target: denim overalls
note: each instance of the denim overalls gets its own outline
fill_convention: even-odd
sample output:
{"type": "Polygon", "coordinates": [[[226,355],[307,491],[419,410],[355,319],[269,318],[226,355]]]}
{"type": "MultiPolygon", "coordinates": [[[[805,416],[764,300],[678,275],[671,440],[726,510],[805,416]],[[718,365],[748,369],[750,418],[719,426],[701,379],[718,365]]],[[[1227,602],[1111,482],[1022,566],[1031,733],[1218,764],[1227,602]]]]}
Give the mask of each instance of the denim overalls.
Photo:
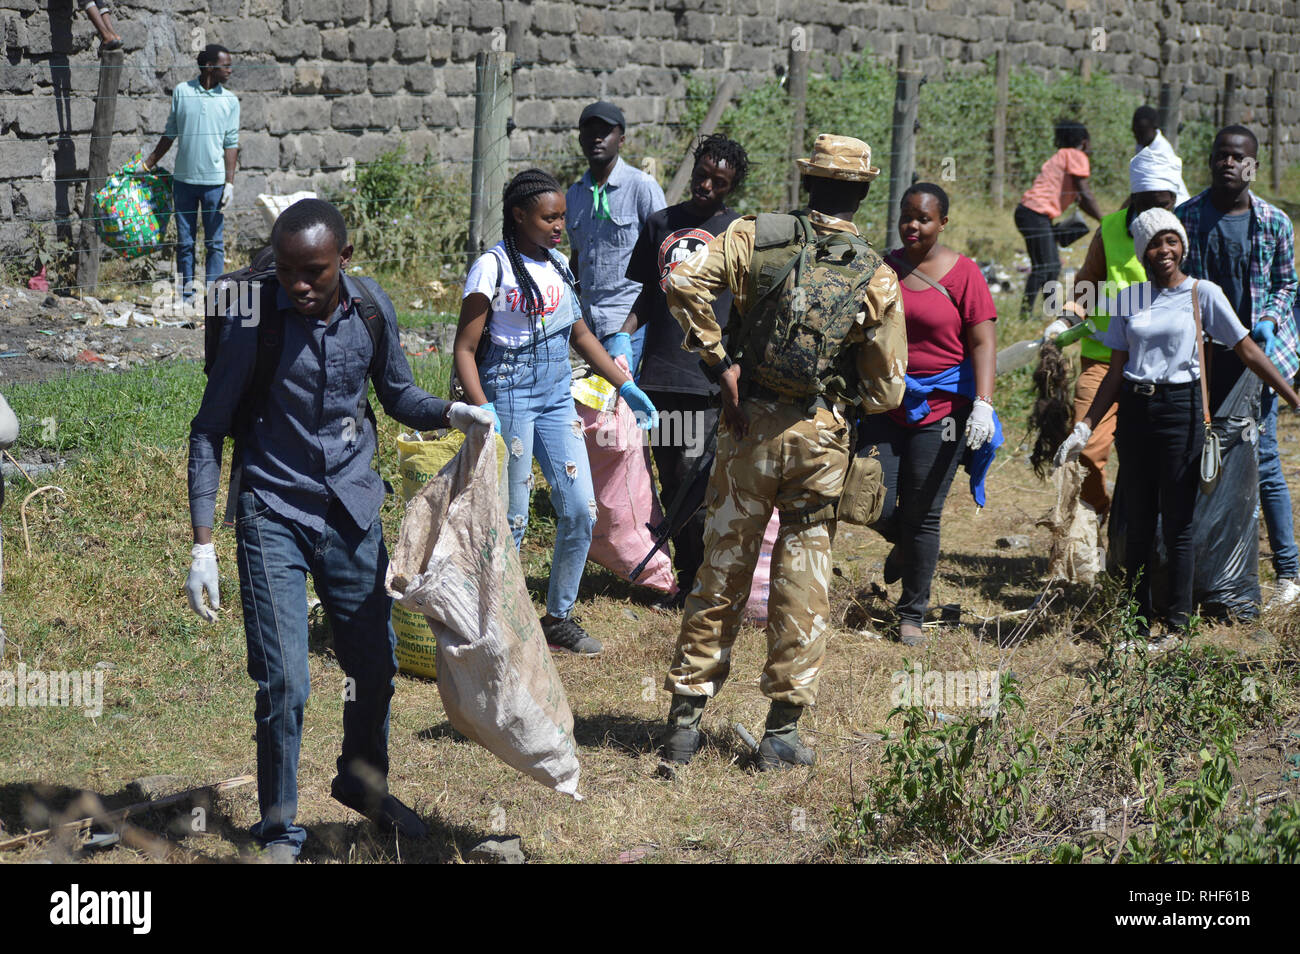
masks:
{"type": "Polygon", "coordinates": [[[512,349],[490,341],[479,364],[480,386],[497,411],[509,456],[508,467],[509,493],[508,519],[518,549],[527,525],[532,486],[532,459],[535,455],[551,488],[551,499],[557,515],[556,536],[547,597],[547,614],[560,619],[569,617],[575,604],[598,511],[581,422],[571,393],[570,334],[574,323],[583,319],[572,287],[566,283],[564,298],[547,323],[560,328],[535,341],[512,349]]]}

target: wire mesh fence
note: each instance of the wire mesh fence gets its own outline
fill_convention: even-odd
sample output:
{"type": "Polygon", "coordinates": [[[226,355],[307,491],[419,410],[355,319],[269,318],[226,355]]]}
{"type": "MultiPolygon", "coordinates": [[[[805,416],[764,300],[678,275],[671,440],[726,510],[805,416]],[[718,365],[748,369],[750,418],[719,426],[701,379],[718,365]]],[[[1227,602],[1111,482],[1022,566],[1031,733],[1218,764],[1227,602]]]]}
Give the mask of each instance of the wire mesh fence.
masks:
{"type": "MultiPolygon", "coordinates": [[[[255,195],[311,189],[339,204],[353,233],[356,269],[429,286],[428,304],[454,305],[455,287],[464,275],[474,201],[491,207],[500,195],[473,195],[474,140],[480,133],[473,96],[449,97],[432,82],[413,78],[412,66],[398,63],[342,64],[313,78],[278,63],[237,63],[230,89],[274,90],[272,97],[244,114],[234,202],[227,212],[223,237],[227,271],[267,240],[268,224],[255,210],[255,195]]],[[[1128,157],[1134,149],[1128,121],[1140,98],[1100,71],[1085,77],[1064,70],[1050,77],[1028,67],[1009,70],[1003,169],[995,168],[994,133],[1000,123],[992,59],[982,67],[927,72],[920,86],[915,135],[915,177],[941,183],[958,206],[1009,219],[1016,201],[1052,150],[1052,124],[1061,117],[1079,118],[1092,131],[1094,188],[1101,194],[1124,194],[1128,157]],[[1002,210],[992,208],[991,196],[998,174],[1005,183],[1002,210]]],[[[510,130],[491,183],[530,165],[546,168],[566,184],[578,180],[586,166],[577,146],[576,118],[587,98],[572,94],[579,87],[621,91],[604,95],[622,104],[630,122],[622,158],[667,184],[714,97],[717,81],[703,72],[672,70],[634,81],[608,69],[519,60],[513,64],[514,95],[510,130]],[[556,84],[561,73],[584,78],[576,87],[556,84]]],[[[884,175],[865,201],[857,222],[874,244],[887,246],[888,174],[897,144],[891,122],[896,82],[893,57],[845,56],[833,70],[809,76],[802,146],[790,141],[793,109],[786,74],[748,81],[717,127],[746,147],[752,165],[746,187],[728,203],[741,213],[788,206],[793,152],[807,153],[818,131],[835,131],[867,140],[884,175]]],[[[95,64],[69,63],[42,107],[55,107],[67,132],[18,144],[45,148],[40,188],[24,190],[42,198],[15,204],[0,254],[0,276],[20,284],[45,265],[53,288],[65,293],[157,298],[159,285],[176,277],[177,228],[174,213],[162,240],[136,260],[105,250],[97,288],[83,287],[74,270],[77,233],[88,181],[84,159],[94,138],[84,130],[95,107],[95,64]]],[[[167,121],[166,99],[123,91],[117,97],[151,132],[131,135],[110,132],[109,172],[138,152],[149,153],[167,121]]],[[[1211,124],[1201,116],[1187,116],[1181,146],[1185,155],[1205,154],[1211,124]]],[[[30,94],[0,96],[0,109],[32,109],[30,94]]],[[[202,276],[205,236],[196,235],[196,273],[202,276]]],[[[1187,162],[1189,185],[1196,186],[1201,163],[1187,162]]],[[[450,69],[421,63],[421,70],[450,69]]]]}

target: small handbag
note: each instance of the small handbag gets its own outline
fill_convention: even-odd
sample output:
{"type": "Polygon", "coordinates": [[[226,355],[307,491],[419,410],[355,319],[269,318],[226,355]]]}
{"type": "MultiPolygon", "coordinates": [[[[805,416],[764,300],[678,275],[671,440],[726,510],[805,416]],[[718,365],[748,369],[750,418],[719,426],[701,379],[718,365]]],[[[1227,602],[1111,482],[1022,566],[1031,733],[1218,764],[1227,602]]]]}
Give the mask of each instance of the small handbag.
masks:
{"type": "Polygon", "coordinates": [[[1199,483],[1201,492],[1208,495],[1213,492],[1219,480],[1222,469],[1222,450],[1219,436],[1212,426],[1208,395],[1202,326],[1201,322],[1198,291],[1199,282],[1194,282],[1192,291],[1193,297],[1193,313],[1195,321],[1199,371],[1199,381],[1203,408],[1204,442],[1200,458],[1199,483]]]}

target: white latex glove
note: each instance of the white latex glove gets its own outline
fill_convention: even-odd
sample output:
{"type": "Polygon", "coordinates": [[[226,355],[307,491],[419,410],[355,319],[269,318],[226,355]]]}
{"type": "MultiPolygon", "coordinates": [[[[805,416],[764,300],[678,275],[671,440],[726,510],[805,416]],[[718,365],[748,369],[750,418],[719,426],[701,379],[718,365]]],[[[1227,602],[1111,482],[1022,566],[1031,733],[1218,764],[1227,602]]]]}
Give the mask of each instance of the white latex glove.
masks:
{"type": "Polygon", "coordinates": [[[989,402],[977,398],[973,403],[972,409],[966,425],[966,444],[972,450],[977,450],[992,437],[994,432],[993,413],[993,407],[989,402]]]}
{"type": "Polygon", "coordinates": [[[2,395],[0,395],[0,449],[6,449],[16,442],[19,430],[18,422],[14,413],[2,395]]]}
{"type": "Polygon", "coordinates": [[[1063,317],[1056,319],[1048,325],[1043,336],[1044,340],[1050,341],[1054,340],[1056,336],[1068,330],[1074,325],[1063,317]]]}
{"type": "Polygon", "coordinates": [[[1078,459],[1080,454],[1089,441],[1093,430],[1083,422],[1078,422],[1069,436],[1060,446],[1055,457],[1055,465],[1059,467],[1078,459]]]}
{"type": "Polygon", "coordinates": [[[219,211],[224,211],[230,204],[233,199],[234,191],[233,183],[227,182],[224,186],[221,199],[218,207],[219,211]]]}
{"type": "Polygon", "coordinates": [[[214,622],[217,618],[216,610],[220,610],[217,559],[213,543],[201,544],[195,543],[191,550],[192,562],[185,586],[191,607],[198,616],[208,622],[214,622]],[[205,592],[212,607],[206,607],[203,602],[205,592]]]}
{"type": "Polygon", "coordinates": [[[487,427],[493,427],[495,419],[495,414],[490,408],[473,406],[463,402],[454,402],[448,410],[448,423],[454,428],[467,433],[472,426],[479,425],[487,427]]]}

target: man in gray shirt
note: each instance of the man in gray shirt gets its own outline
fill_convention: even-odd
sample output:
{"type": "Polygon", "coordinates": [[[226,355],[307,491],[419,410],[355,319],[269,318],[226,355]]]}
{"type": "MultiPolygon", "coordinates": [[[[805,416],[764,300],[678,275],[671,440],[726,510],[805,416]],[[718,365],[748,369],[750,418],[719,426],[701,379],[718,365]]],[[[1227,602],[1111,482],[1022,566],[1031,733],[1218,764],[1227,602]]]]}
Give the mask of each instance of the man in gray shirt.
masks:
{"type": "MultiPolygon", "coordinates": [[[[626,278],[626,268],[636,241],[649,217],[666,206],[665,194],[654,178],[628,165],[618,155],[625,138],[625,122],[622,112],[614,104],[600,101],[586,107],[579,118],[579,142],[590,165],[586,174],[566,192],[567,226],[571,247],[570,267],[580,284],[583,308],[596,336],[607,347],[620,329],[641,289],[641,284],[626,278]]],[[[633,335],[630,369],[635,377],[641,356],[645,332],[644,326],[633,335]]]]}

